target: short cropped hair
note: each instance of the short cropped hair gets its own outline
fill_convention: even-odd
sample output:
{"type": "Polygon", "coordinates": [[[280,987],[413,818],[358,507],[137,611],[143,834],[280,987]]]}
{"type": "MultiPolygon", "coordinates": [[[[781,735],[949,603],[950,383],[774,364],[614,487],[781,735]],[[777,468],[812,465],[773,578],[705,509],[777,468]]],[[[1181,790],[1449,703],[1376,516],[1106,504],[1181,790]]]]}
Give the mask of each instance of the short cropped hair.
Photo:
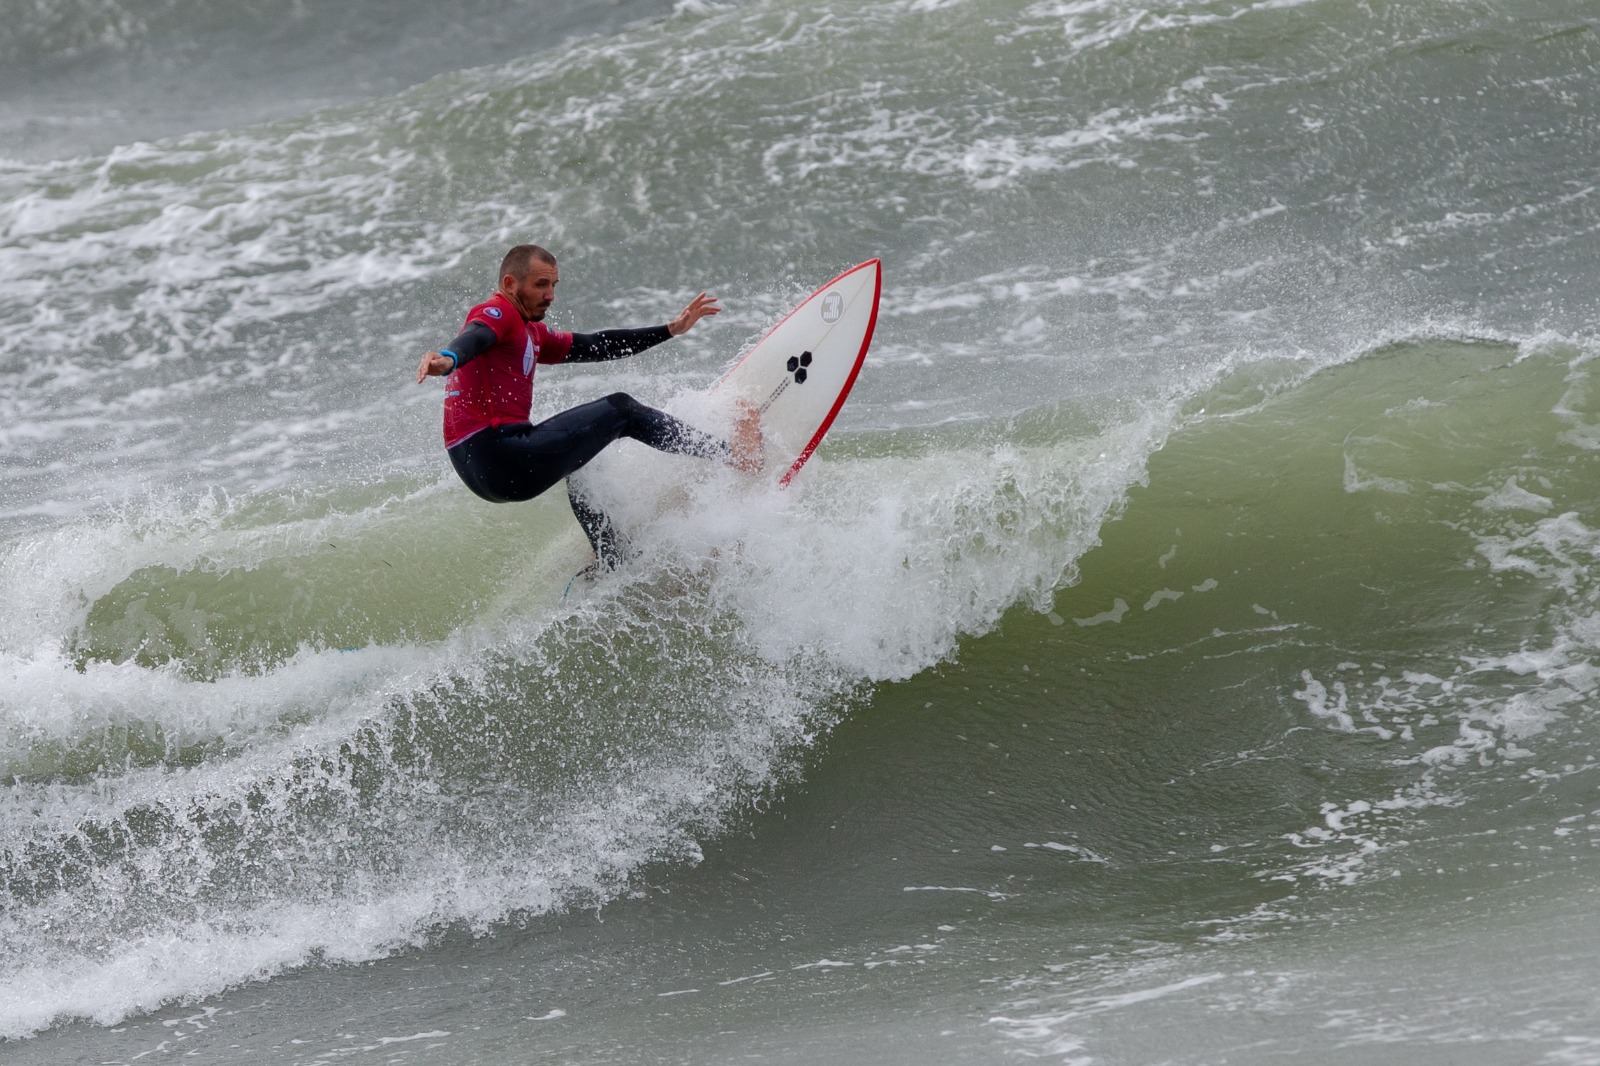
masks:
{"type": "Polygon", "coordinates": [[[502,260],[498,276],[502,278],[509,275],[520,281],[530,272],[535,261],[541,262],[550,266],[556,266],[556,259],[552,253],[540,246],[532,244],[522,244],[511,248],[502,260]]]}

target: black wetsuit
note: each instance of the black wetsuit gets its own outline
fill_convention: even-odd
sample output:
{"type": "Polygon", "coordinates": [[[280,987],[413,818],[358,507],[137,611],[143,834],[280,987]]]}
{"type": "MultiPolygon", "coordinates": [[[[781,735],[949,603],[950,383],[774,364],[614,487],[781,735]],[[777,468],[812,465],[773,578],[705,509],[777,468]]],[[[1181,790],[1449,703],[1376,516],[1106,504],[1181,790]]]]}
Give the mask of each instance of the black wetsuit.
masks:
{"type": "MultiPolygon", "coordinates": [[[[613,441],[626,437],[666,452],[727,460],[730,445],[620,392],[561,412],[537,424],[518,423],[482,429],[446,450],[461,480],[475,493],[490,502],[518,502],[538,496],[588,463],[613,441]]],[[[598,362],[635,354],[671,338],[666,326],[573,335],[573,345],[564,362],[598,362]]],[[[620,562],[618,537],[610,520],[569,483],[569,499],[574,513],[590,541],[600,565],[608,569],[620,562]]],[[[474,321],[442,352],[455,358],[458,367],[494,345],[496,337],[488,327],[474,321]]]]}

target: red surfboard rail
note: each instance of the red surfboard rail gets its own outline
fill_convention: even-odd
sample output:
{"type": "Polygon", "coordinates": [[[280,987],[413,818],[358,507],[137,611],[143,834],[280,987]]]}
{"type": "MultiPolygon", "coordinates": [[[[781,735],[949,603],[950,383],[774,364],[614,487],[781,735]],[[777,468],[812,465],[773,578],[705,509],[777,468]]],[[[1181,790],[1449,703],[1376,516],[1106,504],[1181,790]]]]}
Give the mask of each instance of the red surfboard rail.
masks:
{"type": "Polygon", "coordinates": [[[862,270],[871,269],[876,272],[869,318],[861,344],[844,384],[818,428],[779,480],[779,487],[786,487],[811,456],[826,434],[849,395],[858,377],[874,334],[878,315],[882,282],[881,259],[875,258],[861,263],[841,273],[819,287],[773,327],[713,386],[713,390],[734,373],[754,351],[786,322],[819,295],[862,270]]]}

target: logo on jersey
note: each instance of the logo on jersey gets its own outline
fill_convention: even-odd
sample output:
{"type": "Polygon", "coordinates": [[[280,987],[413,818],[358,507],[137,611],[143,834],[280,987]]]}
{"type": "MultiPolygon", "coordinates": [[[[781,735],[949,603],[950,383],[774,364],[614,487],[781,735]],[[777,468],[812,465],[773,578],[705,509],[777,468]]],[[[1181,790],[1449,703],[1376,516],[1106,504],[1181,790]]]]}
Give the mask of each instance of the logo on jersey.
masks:
{"type": "Polygon", "coordinates": [[[842,317],[844,300],[838,292],[830,292],[823,299],[821,306],[821,316],[824,322],[831,324],[836,323],[842,317]]]}
{"type": "Polygon", "coordinates": [[[498,320],[502,318],[502,313],[499,308],[491,306],[484,309],[484,313],[489,317],[498,320]]]}
{"type": "Polygon", "coordinates": [[[523,372],[525,376],[531,376],[533,368],[539,353],[539,349],[530,338],[527,342],[523,356],[523,372]]]}

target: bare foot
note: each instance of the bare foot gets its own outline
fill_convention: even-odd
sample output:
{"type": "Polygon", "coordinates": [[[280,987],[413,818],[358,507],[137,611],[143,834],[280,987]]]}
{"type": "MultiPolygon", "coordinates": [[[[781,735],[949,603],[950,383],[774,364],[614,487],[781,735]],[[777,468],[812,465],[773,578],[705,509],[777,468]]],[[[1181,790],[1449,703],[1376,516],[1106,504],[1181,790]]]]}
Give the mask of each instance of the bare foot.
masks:
{"type": "Polygon", "coordinates": [[[763,449],[763,438],[759,422],[760,412],[750,403],[741,400],[739,405],[741,413],[735,424],[730,441],[731,465],[745,473],[759,473],[764,466],[763,449]]]}

